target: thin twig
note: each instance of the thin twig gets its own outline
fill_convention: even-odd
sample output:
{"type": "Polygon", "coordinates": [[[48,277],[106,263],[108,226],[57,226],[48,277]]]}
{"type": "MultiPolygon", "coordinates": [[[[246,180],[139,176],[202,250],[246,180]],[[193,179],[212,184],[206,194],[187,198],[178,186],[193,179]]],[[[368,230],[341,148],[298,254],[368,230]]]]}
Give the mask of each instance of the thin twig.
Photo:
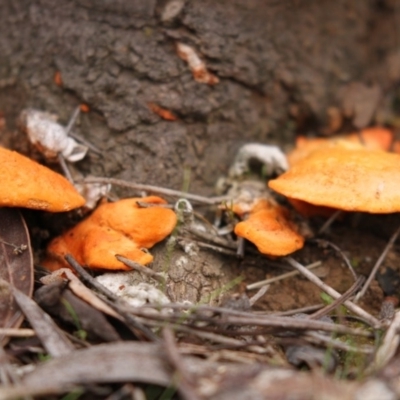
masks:
{"type": "MultiPolygon", "coordinates": [[[[269,285],[269,284],[295,276],[301,273],[298,271],[290,271],[292,272],[285,273],[275,277],[257,282],[247,285],[246,289],[249,290],[257,289],[265,285],[269,285]]],[[[317,261],[307,266],[304,268],[311,269],[321,266],[321,261],[317,261]]]]}
{"type": "Polygon", "coordinates": [[[330,304],[314,313],[314,314],[309,315],[309,318],[314,319],[318,319],[326,315],[334,309],[341,305],[342,304],[347,300],[360,288],[363,283],[365,279],[364,277],[360,276],[356,281],[346,292],[342,294],[342,296],[335,300],[330,304]]]}
{"type": "Polygon", "coordinates": [[[96,289],[101,293],[103,293],[109,298],[113,300],[113,302],[108,302],[108,306],[109,305],[121,314],[128,326],[131,325],[133,329],[142,333],[148,340],[155,341],[159,340],[157,336],[150,330],[126,313],[121,313],[121,308],[113,303],[121,300],[118,297],[94,279],[69,253],[64,257],[69,264],[77,273],[83,281],[87,282],[90,286],[96,289]]]}
{"type": "Polygon", "coordinates": [[[271,285],[263,285],[258,291],[258,292],[249,299],[250,305],[252,306],[261,298],[265,295],[268,290],[270,286],[271,285]]]}
{"type": "Polygon", "coordinates": [[[8,337],[6,336],[13,337],[32,337],[37,335],[33,329],[23,328],[0,328],[0,336],[3,337],[8,337]]]}
{"type": "Polygon", "coordinates": [[[239,258],[243,258],[244,257],[245,249],[245,239],[242,237],[238,237],[237,240],[237,252],[236,250],[237,255],[239,258]]]}
{"type": "Polygon", "coordinates": [[[75,132],[71,132],[70,131],[69,136],[75,139],[83,145],[87,147],[94,153],[100,156],[104,155],[103,154],[103,152],[98,148],[83,137],[75,132]]]}
{"type": "MultiPolygon", "coordinates": [[[[250,312],[245,312],[217,307],[203,306],[199,306],[198,309],[193,309],[193,306],[189,307],[180,306],[176,304],[170,304],[158,308],[181,308],[188,311],[180,314],[157,314],[153,311],[158,306],[144,306],[132,309],[130,307],[130,312],[135,315],[157,321],[161,324],[169,323],[176,324],[193,324],[198,329],[202,329],[198,324],[203,322],[223,327],[228,325],[244,327],[254,326],[286,330],[290,329],[299,330],[320,330],[366,337],[370,337],[372,334],[364,329],[352,328],[345,326],[307,319],[298,319],[269,315],[260,316],[250,312]],[[222,319],[217,319],[209,313],[204,314],[204,311],[213,311],[216,313],[224,314],[222,319]],[[187,312],[192,308],[192,313],[187,312]]],[[[230,331],[230,334],[242,334],[243,331],[234,332],[230,331]]],[[[251,335],[255,334],[253,330],[249,330],[247,334],[251,335]]]]}
{"type": "Polygon", "coordinates": [[[68,136],[70,133],[72,129],[75,124],[78,117],[80,113],[80,106],[76,107],[72,115],[69,120],[67,125],[65,128],[65,134],[68,136]]]}
{"type": "Polygon", "coordinates": [[[133,270],[137,271],[146,275],[163,284],[165,284],[166,281],[164,276],[160,273],[156,272],[153,270],[147,267],[133,261],[120,255],[115,255],[115,256],[118,260],[126,265],[133,270]]]}
{"type": "Polygon", "coordinates": [[[68,180],[70,182],[74,185],[74,181],[71,173],[63,155],[61,153],[57,153],[57,158],[62,170],[63,170],[65,176],[68,180]]]}
{"type": "Polygon", "coordinates": [[[176,371],[173,377],[173,380],[177,387],[182,397],[186,400],[198,400],[200,399],[195,392],[194,388],[195,382],[194,378],[189,374],[188,370],[181,357],[177,346],[175,340],[173,331],[169,327],[163,328],[163,337],[165,344],[164,349],[167,356],[167,360],[176,371]]]}
{"type": "Polygon", "coordinates": [[[308,332],[301,337],[310,343],[321,346],[322,345],[328,348],[333,348],[344,351],[351,352],[366,354],[372,354],[374,350],[374,346],[366,345],[352,346],[345,343],[340,340],[331,338],[331,337],[321,334],[317,332],[308,332]]]}
{"type": "MultiPolygon", "coordinates": [[[[301,264],[295,260],[291,257],[286,257],[283,259],[299,271],[303,275],[321,289],[329,295],[335,299],[340,298],[341,294],[323,282],[314,274],[308,270],[301,264]]],[[[375,328],[378,328],[382,325],[380,321],[352,302],[348,300],[342,303],[351,311],[357,315],[362,318],[375,328]]]]}
{"type": "Polygon", "coordinates": [[[400,225],[394,233],[393,233],[391,237],[380,256],[376,262],[371,272],[364,285],[360,291],[357,295],[355,299],[356,302],[360,300],[364,295],[375,276],[379,268],[385,259],[389,251],[398,237],[400,233],[400,225]]]}
{"type": "Polygon", "coordinates": [[[313,239],[312,241],[322,246],[328,246],[332,248],[339,253],[352,275],[355,281],[357,281],[357,275],[349,259],[339,247],[333,243],[327,240],[323,239],[313,239]]]}
{"type": "Polygon", "coordinates": [[[197,202],[210,205],[215,205],[230,198],[228,196],[208,197],[193,194],[171,189],[161,187],[157,186],[137,183],[114,178],[94,177],[88,177],[83,180],[84,183],[103,183],[110,184],[142,191],[147,191],[173,197],[184,198],[197,202]]]}
{"type": "Polygon", "coordinates": [[[285,311],[277,312],[267,312],[269,313],[262,312],[254,312],[258,315],[263,315],[284,316],[291,316],[295,314],[312,312],[320,309],[324,307],[325,306],[321,303],[322,304],[318,304],[299,308],[285,311]]]}
{"type": "MultiPolygon", "coordinates": [[[[226,254],[226,255],[235,257],[237,256],[236,251],[231,250],[227,249],[226,248],[221,246],[217,246],[210,244],[198,241],[199,240],[193,240],[194,244],[195,243],[201,248],[209,249],[219,253],[226,254]]],[[[187,241],[187,239],[179,237],[178,236],[178,241],[187,241]]]]}
{"type": "Polygon", "coordinates": [[[343,212],[342,210],[337,210],[334,214],[330,216],[328,220],[324,223],[320,229],[319,228],[318,234],[321,234],[325,232],[330,226],[343,212]]]}
{"type": "Polygon", "coordinates": [[[199,230],[192,226],[189,226],[187,229],[189,233],[190,233],[204,240],[211,242],[211,243],[220,245],[229,249],[235,250],[235,255],[236,253],[237,245],[235,242],[231,241],[228,240],[219,236],[217,232],[214,234],[199,230]]]}

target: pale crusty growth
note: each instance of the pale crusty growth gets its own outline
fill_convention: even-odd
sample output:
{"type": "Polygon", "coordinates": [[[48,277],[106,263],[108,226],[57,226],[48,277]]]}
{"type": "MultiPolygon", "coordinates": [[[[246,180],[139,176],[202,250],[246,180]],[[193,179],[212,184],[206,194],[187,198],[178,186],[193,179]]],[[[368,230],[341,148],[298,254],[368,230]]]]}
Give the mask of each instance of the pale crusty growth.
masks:
{"type": "Polygon", "coordinates": [[[3,187],[0,196],[0,206],[11,207],[19,207],[37,209],[52,212],[61,212],[70,210],[85,205],[85,200],[75,189],[70,182],[60,175],[24,156],[16,152],[0,147],[0,176],[3,187]]]}
{"type": "Polygon", "coordinates": [[[276,179],[269,181],[269,187],[279,193],[291,198],[305,201],[312,204],[350,211],[357,211],[375,213],[391,213],[400,211],[400,155],[379,151],[334,148],[316,151],[308,157],[294,165],[291,169],[276,179]]]}
{"type": "Polygon", "coordinates": [[[118,260],[115,256],[120,255],[145,266],[153,260],[153,256],[143,249],[150,248],[156,243],[162,240],[170,234],[176,225],[177,219],[175,212],[170,209],[161,206],[167,202],[160,198],[155,196],[125,199],[112,203],[106,203],[99,206],[90,216],[62,235],[54,239],[47,248],[47,257],[42,263],[48,270],[54,270],[68,266],[63,256],[69,253],[82,265],[95,269],[125,270],[131,269],[118,260]],[[150,207],[140,207],[138,202],[146,203],[150,207]]]}
{"type": "Polygon", "coordinates": [[[271,256],[285,256],[303,247],[304,243],[304,238],[297,231],[297,227],[290,219],[288,210],[284,207],[272,204],[267,201],[260,201],[253,209],[250,213],[248,219],[240,222],[234,227],[235,234],[248,240],[255,244],[259,251],[263,254],[271,256]]]}

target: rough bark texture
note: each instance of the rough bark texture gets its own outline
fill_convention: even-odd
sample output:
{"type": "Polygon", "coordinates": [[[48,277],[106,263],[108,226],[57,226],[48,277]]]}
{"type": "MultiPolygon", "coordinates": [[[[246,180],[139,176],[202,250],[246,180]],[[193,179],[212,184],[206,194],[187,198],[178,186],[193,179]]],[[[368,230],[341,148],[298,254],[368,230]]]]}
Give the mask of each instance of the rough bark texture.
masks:
{"type": "Polygon", "coordinates": [[[356,80],[365,86],[375,84],[384,95],[399,78],[399,60],[395,30],[396,18],[395,1],[289,0],[158,1],[154,0],[71,0],[60,2],[49,0],[2,0],[0,7],[0,109],[6,117],[8,131],[14,130],[11,137],[2,133],[2,145],[23,149],[22,134],[14,129],[14,119],[22,108],[29,106],[53,112],[65,123],[78,103],[86,102],[91,112],[81,117],[80,133],[107,154],[102,158],[92,156],[80,163],[79,168],[87,174],[110,176],[179,188],[183,185],[183,169],[191,168],[191,192],[211,193],[216,177],[224,173],[236,150],[243,143],[253,141],[289,143],[296,129],[316,129],[322,131],[326,124],[328,106],[341,106],[339,96],[341,90],[356,80]],[[176,51],[177,40],[191,45],[221,81],[212,87],[195,81],[186,63],[179,58],[176,51]],[[150,101],[176,113],[178,121],[164,121],[147,106],[150,101]],[[62,86],[57,86],[52,79],[56,71],[61,72],[62,86]]]}

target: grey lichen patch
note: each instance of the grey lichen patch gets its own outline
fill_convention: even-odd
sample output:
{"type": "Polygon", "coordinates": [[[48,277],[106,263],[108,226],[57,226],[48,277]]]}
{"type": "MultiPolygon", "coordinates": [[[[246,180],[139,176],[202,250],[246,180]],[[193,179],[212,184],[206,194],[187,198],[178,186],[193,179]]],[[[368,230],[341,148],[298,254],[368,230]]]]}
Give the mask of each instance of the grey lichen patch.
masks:
{"type": "Polygon", "coordinates": [[[172,302],[189,302],[195,304],[200,302],[215,305],[219,303],[226,291],[231,289],[230,285],[237,278],[235,270],[238,263],[237,259],[214,251],[209,249],[200,249],[194,237],[184,230],[179,233],[185,238],[178,240],[172,250],[163,243],[155,246],[152,250],[154,256],[154,260],[152,268],[157,271],[164,271],[167,277],[165,289],[167,295],[172,302]],[[166,266],[167,259],[169,264],[166,266]]]}
{"type": "Polygon", "coordinates": [[[106,287],[110,291],[120,297],[129,304],[134,307],[139,307],[148,304],[157,304],[164,305],[169,303],[169,299],[158,287],[157,282],[144,282],[144,277],[139,273],[135,271],[130,272],[119,272],[107,273],[99,276],[95,279],[106,287]]]}

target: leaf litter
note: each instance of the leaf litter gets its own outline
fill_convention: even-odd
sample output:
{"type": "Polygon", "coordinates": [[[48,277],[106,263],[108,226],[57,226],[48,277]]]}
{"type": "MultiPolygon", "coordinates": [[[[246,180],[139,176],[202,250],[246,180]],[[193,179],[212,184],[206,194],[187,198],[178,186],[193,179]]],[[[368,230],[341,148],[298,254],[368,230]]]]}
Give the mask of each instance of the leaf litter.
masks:
{"type": "MultiPolygon", "coordinates": [[[[153,186],[105,178],[87,178],[88,182],[130,187],[136,196],[143,191],[181,200],[175,206],[179,222],[171,237],[154,248],[154,262],[148,267],[141,267],[117,254],[118,260],[133,270],[118,273],[161,291],[170,300],[164,303],[149,295],[139,304],[132,305],[116,294],[130,284],[128,280],[118,280],[118,291],[112,292],[95,278],[97,272],[88,273],[70,254],[65,257],[72,270],[59,270],[45,277],[31,301],[30,292],[22,294],[13,280],[5,279],[21,309],[37,337],[39,346],[51,358],[40,363],[28,345],[19,357],[12,348],[16,338],[11,340],[3,355],[14,379],[0,386],[0,399],[34,396],[62,395],[79,389],[93,398],[104,398],[124,391],[133,392],[129,382],[173,388],[170,397],[187,399],[286,398],[295,390],[298,398],[321,398],[329,394],[331,398],[352,399],[365,394],[389,400],[399,395],[391,369],[396,368],[396,352],[399,343],[398,316],[394,311],[389,319],[379,319],[379,309],[386,294],[373,283],[357,305],[354,298],[362,283],[362,277],[372,270],[372,259],[379,259],[379,247],[384,248],[385,240],[363,232],[361,244],[350,240],[349,224],[361,224],[350,215],[334,222],[319,239],[328,240],[333,246],[317,246],[307,239],[305,247],[294,255],[272,260],[260,255],[255,248],[243,241],[243,259],[236,255],[239,241],[232,235],[232,227],[247,215],[236,215],[230,211],[231,197],[226,195],[210,198],[153,186]],[[198,215],[196,208],[214,207],[225,203],[220,225],[216,227],[198,215]],[[298,277],[288,276],[277,283],[265,279],[290,271],[290,266],[299,272],[298,277]],[[323,264],[312,272],[303,266],[316,262],[323,264]],[[344,262],[356,270],[356,281],[348,269],[342,268],[344,262]],[[322,304],[321,292],[328,294],[329,304],[322,304]],[[339,382],[333,376],[348,378],[339,382]],[[110,383],[117,383],[122,386],[103,386],[110,383]],[[381,346],[378,338],[382,333],[384,337],[381,346]],[[280,316],[281,311],[295,316],[280,316]],[[351,379],[362,374],[364,379],[351,379]],[[264,280],[258,287],[253,283],[264,280]],[[306,368],[313,372],[298,371],[306,368]]],[[[24,240],[2,234],[1,250],[14,257],[22,256],[30,247],[28,235],[24,240]]],[[[387,245],[385,262],[391,266],[396,260],[395,243],[390,249],[387,245]]],[[[297,216],[299,223],[315,231],[320,219],[306,221],[297,216]]],[[[239,157],[245,172],[252,155],[246,153],[246,157],[239,157]]],[[[32,273],[32,262],[25,262],[18,269],[20,274],[26,268],[32,273]]],[[[258,147],[255,157],[263,163],[273,156],[262,156],[258,147]]],[[[136,388],[143,398],[148,387],[136,388]]],[[[1,326],[7,328],[9,317],[1,326]]],[[[11,268],[7,262],[1,270],[11,268]]],[[[15,210],[1,209],[7,213],[15,210]]]]}

